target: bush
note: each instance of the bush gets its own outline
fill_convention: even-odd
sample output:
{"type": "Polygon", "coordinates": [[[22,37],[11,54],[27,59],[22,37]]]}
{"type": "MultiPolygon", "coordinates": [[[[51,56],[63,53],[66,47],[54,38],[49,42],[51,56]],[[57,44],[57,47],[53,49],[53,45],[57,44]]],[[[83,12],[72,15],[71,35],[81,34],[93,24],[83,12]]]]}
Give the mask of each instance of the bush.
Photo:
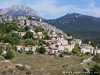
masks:
{"type": "Polygon", "coordinates": [[[94,61],[98,63],[100,63],[100,55],[96,55],[91,59],[94,61]]]}
{"type": "Polygon", "coordinates": [[[2,49],[2,44],[0,42],[0,54],[1,56],[3,52],[2,49]]]}
{"type": "Polygon", "coordinates": [[[31,45],[35,45],[34,44],[32,39],[26,39],[24,45],[25,43],[25,46],[31,45]]]}
{"type": "Polygon", "coordinates": [[[51,38],[48,34],[44,34],[44,39],[46,40],[50,40],[51,38]]]}
{"type": "Polygon", "coordinates": [[[71,55],[71,53],[67,52],[63,52],[64,55],[71,55]]]}
{"type": "Polygon", "coordinates": [[[90,55],[90,52],[87,52],[84,54],[89,55],[90,55]]]}
{"type": "Polygon", "coordinates": [[[27,70],[26,75],[32,75],[32,74],[29,70],[28,72],[27,70]]]}
{"type": "Polygon", "coordinates": [[[3,52],[0,48],[0,54],[1,56],[3,52]]]}
{"type": "Polygon", "coordinates": [[[14,57],[14,53],[12,51],[8,51],[4,56],[4,58],[9,59],[13,59],[14,57]]]}
{"type": "Polygon", "coordinates": [[[90,69],[90,74],[88,75],[100,75],[100,66],[96,64],[97,65],[92,66],[94,67],[90,69]]]}
{"type": "Polygon", "coordinates": [[[37,52],[41,54],[44,54],[46,51],[47,50],[43,47],[39,47],[41,48],[36,49],[37,52]]]}
{"type": "Polygon", "coordinates": [[[63,54],[59,54],[59,57],[64,57],[63,54]]]}
{"type": "Polygon", "coordinates": [[[78,45],[79,44],[75,44],[74,48],[72,52],[75,54],[76,54],[80,53],[80,49],[78,45]]]}
{"type": "Polygon", "coordinates": [[[34,52],[30,50],[25,53],[28,55],[32,55],[33,53],[34,52]]]}
{"type": "Polygon", "coordinates": [[[69,43],[74,39],[71,38],[66,40],[68,40],[68,44],[69,43]]]}
{"type": "Polygon", "coordinates": [[[29,39],[33,38],[33,33],[29,31],[27,31],[25,35],[23,37],[24,39],[28,39],[29,37],[29,39]]]}

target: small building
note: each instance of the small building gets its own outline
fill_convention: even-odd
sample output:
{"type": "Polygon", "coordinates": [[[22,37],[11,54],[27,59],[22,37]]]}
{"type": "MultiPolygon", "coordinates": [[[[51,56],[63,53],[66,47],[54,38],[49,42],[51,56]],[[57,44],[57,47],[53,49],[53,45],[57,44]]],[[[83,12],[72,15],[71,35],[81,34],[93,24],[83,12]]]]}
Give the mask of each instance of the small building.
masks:
{"type": "Polygon", "coordinates": [[[75,44],[73,43],[71,44],[69,44],[64,47],[69,51],[67,52],[72,52],[72,51],[74,48],[75,44]]]}
{"type": "Polygon", "coordinates": [[[50,37],[55,38],[57,38],[57,33],[55,32],[51,32],[50,37]]]}
{"type": "Polygon", "coordinates": [[[98,48],[94,50],[94,54],[97,55],[95,54],[100,54],[100,48],[99,50],[98,48]]]}
{"type": "Polygon", "coordinates": [[[26,33],[27,32],[18,32],[19,36],[23,37],[26,33]]]}
{"type": "Polygon", "coordinates": [[[24,46],[24,51],[26,51],[26,52],[31,50],[33,49],[29,46],[24,46]]]}
{"type": "Polygon", "coordinates": [[[32,46],[31,49],[34,53],[38,47],[39,46],[32,46]]]}
{"type": "Polygon", "coordinates": [[[79,47],[82,43],[82,40],[78,39],[74,39],[70,42],[72,43],[79,44],[79,47]]]}
{"type": "Polygon", "coordinates": [[[81,49],[81,53],[87,53],[88,52],[93,54],[94,52],[94,47],[93,47],[90,45],[86,44],[82,44],[80,47],[81,49]]]}
{"type": "Polygon", "coordinates": [[[26,26],[30,26],[31,22],[30,20],[25,20],[25,22],[26,26]]]}
{"type": "Polygon", "coordinates": [[[35,52],[35,51],[38,46],[16,46],[15,49],[17,51],[27,51],[31,50],[31,51],[35,52]]]}
{"type": "Polygon", "coordinates": [[[65,46],[59,45],[58,46],[58,51],[60,52],[64,52],[65,50],[65,46]]]}
{"type": "Polygon", "coordinates": [[[23,46],[15,46],[15,50],[18,51],[24,50],[23,46]]]}
{"type": "Polygon", "coordinates": [[[58,40],[57,43],[59,45],[64,45],[62,46],[68,45],[68,41],[63,39],[64,40],[58,40]]]}
{"type": "Polygon", "coordinates": [[[44,36],[45,35],[40,35],[36,34],[35,33],[34,38],[38,38],[42,39],[44,36]]]}
{"type": "Polygon", "coordinates": [[[49,54],[51,51],[52,50],[48,47],[44,47],[46,50],[45,54],[49,54]]]}
{"type": "Polygon", "coordinates": [[[55,54],[58,53],[58,48],[54,45],[53,45],[49,46],[49,47],[51,51],[51,54],[55,54]]]}

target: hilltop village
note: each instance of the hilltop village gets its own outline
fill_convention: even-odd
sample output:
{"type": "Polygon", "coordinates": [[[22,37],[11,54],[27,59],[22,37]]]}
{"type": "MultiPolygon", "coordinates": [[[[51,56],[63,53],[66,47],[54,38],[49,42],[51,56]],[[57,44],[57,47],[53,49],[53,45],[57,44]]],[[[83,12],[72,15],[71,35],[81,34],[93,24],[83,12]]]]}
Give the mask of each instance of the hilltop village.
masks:
{"type": "Polygon", "coordinates": [[[86,54],[88,53],[91,54],[95,55],[100,53],[100,51],[95,45],[94,47],[90,41],[88,42],[90,43],[86,44],[82,43],[82,40],[80,39],[76,39],[71,36],[68,36],[67,34],[60,30],[55,27],[52,26],[42,21],[42,19],[38,19],[33,17],[26,17],[20,16],[16,17],[6,16],[1,16],[0,19],[1,24],[0,27],[0,47],[3,52],[2,53],[3,55],[7,53],[9,51],[27,52],[32,52],[34,54],[40,54],[38,53],[45,54],[54,55],[56,54],[60,56],[61,56],[65,53],[69,54],[73,54],[72,53],[77,55],[86,54]]]}

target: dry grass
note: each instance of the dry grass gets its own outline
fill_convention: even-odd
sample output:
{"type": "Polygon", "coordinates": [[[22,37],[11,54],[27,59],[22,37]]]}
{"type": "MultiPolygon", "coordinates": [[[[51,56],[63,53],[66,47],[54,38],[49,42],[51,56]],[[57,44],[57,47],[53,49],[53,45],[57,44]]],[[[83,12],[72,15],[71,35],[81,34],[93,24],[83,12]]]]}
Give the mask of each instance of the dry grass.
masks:
{"type": "MultiPolygon", "coordinates": [[[[13,66],[15,65],[13,64],[21,64],[30,66],[31,68],[25,71],[21,71],[17,69],[14,67],[13,67],[16,71],[15,75],[18,73],[20,73],[17,75],[26,75],[26,73],[30,73],[30,72],[34,74],[35,75],[66,75],[62,73],[65,71],[68,72],[81,72],[82,70],[82,68],[86,67],[90,67],[95,63],[90,62],[92,63],[88,65],[87,63],[82,65],[78,64],[81,63],[81,59],[84,58],[84,59],[89,57],[86,56],[82,57],[72,56],[69,58],[64,58],[58,57],[47,55],[27,55],[23,53],[22,54],[20,53],[15,53],[15,58],[12,60],[11,61],[13,65],[9,64],[6,65],[13,66]]],[[[12,72],[11,66],[9,71],[12,72]]],[[[2,61],[3,59],[4,58],[0,58],[2,61]]],[[[3,67],[5,64],[2,64],[3,67]]],[[[76,74],[79,75],[83,75],[81,74],[76,74]]],[[[72,75],[74,74],[70,74],[68,75],[72,75]]],[[[0,69],[1,71],[1,66],[0,69]]]]}

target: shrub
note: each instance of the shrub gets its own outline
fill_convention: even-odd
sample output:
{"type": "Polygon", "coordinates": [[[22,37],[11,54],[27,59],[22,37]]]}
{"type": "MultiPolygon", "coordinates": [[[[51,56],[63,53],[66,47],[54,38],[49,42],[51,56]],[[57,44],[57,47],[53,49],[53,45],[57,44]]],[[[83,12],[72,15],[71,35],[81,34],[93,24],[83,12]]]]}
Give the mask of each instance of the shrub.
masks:
{"type": "Polygon", "coordinates": [[[84,54],[89,55],[90,55],[90,52],[87,52],[84,54]]]}
{"type": "Polygon", "coordinates": [[[32,39],[26,39],[24,45],[25,43],[25,46],[31,45],[35,45],[34,44],[32,39]]]}
{"type": "Polygon", "coordinates": [[[41,54],[44,54],[46,51],[47,50],[43,47],[39,47],[41,48],[36,49],[37,52],[41,54]]]}
{"type": "Polygon", "coordinates": [[[25,35],[23,37],[24,39],[28,39],[29,37],[29,39],[33,38],[33,33],[29,31],[27,31],[25,35]]]}
{"type": "Polygon", "coordinates": [[[0,54],[1,56],[3,52],[2,49],[2,44],[0,42],[0,54]]]}
{"type": "Polygon", "coordinates": [[[68,40],[68,44],[69,43],[74,39],[71,38],[66,40],[68,40]]]}
{"type": "Polygon", "coordinates": [[[14,53],[12,51],[8,51],[4,56],[4,58],[9,59],[13,59],[14,57],[14,53]]]}
{"type": "Polygon", "coordinates": [[[96,64],[97,65],[92,66],[94,67],[90,69],[90,74],[88,75],[100,75],[100,66],[96,64]]]}
{"type": "Polygon", "coordinates": [[[91,59],[94,61],[98,63],[100,63],[100,55],[96,55],[91,59]]]}
{"type": "Polygon", "coordinates": [[[0,54],[1,56],[3,52],[0,48],[0,54]]]}
{"type": "Polygon", "coordinates": [[[80,49],[78,45],[79,44],[75,44],[74,48],[72,52],[76,54],[80,53],[80,49]]]}
{"type": "Polygon", "coordinates": [[[64,57],[63,54],[59,54],[59,57],[64,57]]]}
{"type": "Polygon", "coordinates": [[[32,74],[29,70],[28,72],[27,70],[26,75],[31,75],[32,74]]]}
{"type": "Polygon", "coordinates": [[[28,55],[32,55],[33,53],[34,52],[30,50],[25,53],[28,55]]]}

